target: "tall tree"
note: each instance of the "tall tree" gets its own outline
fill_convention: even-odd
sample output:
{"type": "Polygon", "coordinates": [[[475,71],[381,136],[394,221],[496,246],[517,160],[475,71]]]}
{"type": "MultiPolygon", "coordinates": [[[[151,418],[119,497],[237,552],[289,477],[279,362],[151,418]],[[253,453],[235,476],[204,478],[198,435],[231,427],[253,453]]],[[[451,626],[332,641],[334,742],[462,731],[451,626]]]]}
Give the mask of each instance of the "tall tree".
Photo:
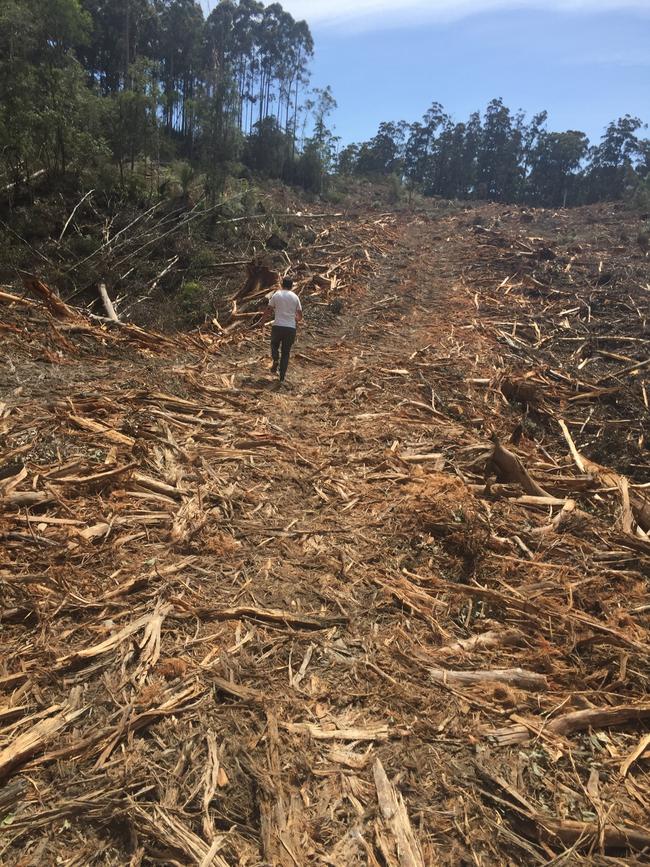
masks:
{"type": "Polygon", "coordinates": [[[160,11],[161,34],[159,44],[163,85],[163,97],[165,122],[168,133],[176,136],[187,143],[192,141],[193,133],[191,102],[195,88],[195,80],[200,63],[204,21],[201,6],[194,0],[163,0],[160,11]]]}
{"type": "Polygon", "coordinates": [[[591,165],[587,178],[588,198],[592,200],[620,198],[624,189],[627,172],[642,155],[642,147],[636,133],[642,126],[642,122],[639,118],[627,115],[608,125],[599,145],[591,150],[591,165]]]}
{"type": "Polygon", "coordinates": [[[521,131],[513,121],[512,115],[501,99],[495,99],[488,104],[483,121],[483,129],[477,163],[477,187],[489,199],[497,201],[514,201],[521,181],[521,166],[520,162],[522,141],[521,131]]]}
{"type": "Polygon", "coordinates": [[[52,174],[65,173],[71,162],[78,158],[90,158],[97,142],[96,117],[93,97],[87,88],[84,73],[74,53],[73,47],[88,40],[92,20],[76,0],[53,0],[43,8],[34,0],[9,0],[0,13],[0,32],[4,50],[0,54],[0,144],[7,163],[15,173],[28,175],[38,162],[52,174]]]}
{"type": "Polygon", "coordinates": [[[529,179],[528,199],[538,204],[550,206],[557,206],[575,203],[578,195],[579,173],[582,162],[588,153],[589,143],[585,134],[578,131],[567,131],[562,133],[546,132],[539,134],[535,147],[530,154],[531,168],[529,179]]]}
{"type": "Polygon", "coordinates": [[[306,140],[304,149],[297,168],[299,179],[305,187],[319,193],[323,193],[325,176],[334,168],[338,139],[328,125],[328,119],[337,106],[330,85],[322,89],[317,89],[313,92],[316,98],[312,104],[313,118],[313,130],[311,136],[306,140]]]}

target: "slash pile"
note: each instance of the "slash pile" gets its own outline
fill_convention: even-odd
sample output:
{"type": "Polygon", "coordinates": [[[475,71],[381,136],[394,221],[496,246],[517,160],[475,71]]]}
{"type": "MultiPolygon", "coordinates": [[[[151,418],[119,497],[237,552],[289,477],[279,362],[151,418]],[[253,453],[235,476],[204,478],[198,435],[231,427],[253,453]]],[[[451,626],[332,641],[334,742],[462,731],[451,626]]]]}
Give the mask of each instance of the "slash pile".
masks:
{"type": "Polygon", "coordinates": [[[38,283],[25,295],[2,290],[0,514],[3,661],[0,673],[0,808],[3,863],[263,865],[603,864],[650,863],[648,699],[650,532],[647,462],[647,262],[641,252],[616,252],[606,231],[596,244],[590,211],[554,214],[484,206],[464,213],[341,220],[314,231],[313,246],[282,253],[302,292],[308,325],[296,348],[291,389],[277,392],[260,368],[267,348],[255,318],[281,261],[256,262],[240,275],[240,288],[212,328],[174,337],[88,320],[38,283]]]}

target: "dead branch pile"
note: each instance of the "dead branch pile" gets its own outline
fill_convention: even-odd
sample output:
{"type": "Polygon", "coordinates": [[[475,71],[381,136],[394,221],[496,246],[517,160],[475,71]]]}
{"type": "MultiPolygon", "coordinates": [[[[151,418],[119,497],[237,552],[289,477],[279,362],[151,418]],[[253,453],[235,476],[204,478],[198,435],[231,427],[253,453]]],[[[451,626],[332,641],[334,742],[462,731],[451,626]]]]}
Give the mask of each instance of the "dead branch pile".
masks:
{"type": "MultiPolygon", "coordinates": [[[[0,772],[2,863],[123,864],[426,865],[556,863],[649,863],[649,634],[647,492],[639,416],[618,427],[608,421],[643,404],[645,367],[624,374],[600,354],[576,373],[585,355],[561,354],[564,316],[581,336],[589,313],[556,311],[553,289],[563,293],[577,266],[545,269],[565,256],[552,225],[569,217],[538,214],[540,241],[526,241],[532,251],[550,250],[501,287],[503,258],[516,257],[521,215],[486,206],[479,213],[501,240],[489,246],[470,214],[334,224],[297,262],[308,325],[296,348],[294,391],[274,393],[262,372],[266,351],[262,330],[246,327],[268,290],[264,270],[248,269],[231,318],[212,331],[174,338],[89,321],[34,286],[30,296],[1,295],[4,350],[0,412],[0,577],[3,640],[0,772]],[[616,411],[594,390],[608,370],[621,390],[616,411]],[[506,378],[537,387],[539,400],[512,398],[506,378]],[[342,316],[319,315],[339,292],[349,292],[342,316]],[[626,447],[606,462],[608,435],[620,428],[626,447]],[[538,278],[544,269],[545,293],[530,295],[524,274],[538,278]],[[343,263],[344,238],[361,255],[343,263]]],[[[641,340],[643,327],[605,295],[598,329],[641,340]]],[[[641,288],[633,294],[641,323],[647,312],[641,288]]],[[[601,257],[584,247],[585,274],[601,257]]],[[[585,215],[570,217],[585,233],[585,215]]]]}
{"type": "MultiPolygon", "coordinates": [[[[280,277],[289,274],[294,280],[294,289],[310,307],[313,322],[320,322],[343,311],[351,293],[357,296],[360,288],[374,275],[373,261],[386,255],[385,246],[392,220],[384,215],[356,223],[353,236],[346,221],[309,223],[309,219],[297,215],[288,219],[302,226],[300,237],[309,241],[291,246],[282,243],[280,250],[274,252],[272,243],[246,265],[246,281],[232,296],[229,309],[223,311],[211,323],[224,336],[230,337],[257,323],[267,297],[278,284],[280,277]]],[[[272,235],[267,243],[278,239],[272,235]]]]}

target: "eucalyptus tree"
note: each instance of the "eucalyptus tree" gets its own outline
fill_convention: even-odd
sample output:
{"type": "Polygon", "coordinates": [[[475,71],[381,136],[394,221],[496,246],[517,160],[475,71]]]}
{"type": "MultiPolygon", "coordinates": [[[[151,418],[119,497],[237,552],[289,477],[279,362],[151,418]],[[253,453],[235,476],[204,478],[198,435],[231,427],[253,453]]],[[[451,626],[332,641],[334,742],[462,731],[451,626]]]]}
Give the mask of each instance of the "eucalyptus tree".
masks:
{"type": "Polygon", "coordinates": [[[313,120],[313,128],[311,134],[305,141],[302,153],[298,161],[297,170],[299,182],[307,189],[320,193],[324,191],[325,179],[333,170],[335,166],[337,146],[339,139],[328,125],[330,115],[338,108],[330,86],[314,91],[314,100],[308,103],[312,112],[313,120]]]}
{"type": "Polygon", "coordinates": [[[402,121],[397,123],[389,122],[382,122],[379,126],[377,133],[370,141],[360,146],[357,158],[357,169],[359,173],[371,175],[394,174],[401,176],[404,170],[404,151],[409,125],[402,121]]]}
{"type": "Polygon", "coordinates": [[[175,135],[187,144],[191,142],[193,135],[193,119],[191,102],[196,91],[196,79],[201,70],[201,50],[203,38],[204,19],[201,5],[195,0],[160,0],[159,12],[160,26],[160,35],[158,47],[160,58],[165,126],[169,135],[175,135]]]}
{"type": "Polygon", "coordinates": [[[425,114],[421,122],[413,123],[409,129],[409,134],[404,149],[404,172],[410,183],[420,186],[425,194],[433,195],[437,194],[441,166],[438,135],[439,130],[449,123],[449,118],[440,102],[434,102],[425,114]]]}
{"type": "Polygon", "coordinates": [[[545,125],[548,118],[548,111],[543,111],[534,115],[529,124],[525,123],[524,115],[520,112],[518,116],[518,121],[521,134],[522,160],[520,199],[525,200],[529,197],[529,176],[534,154],[539,150],[541,139],[546,134],[545,125]]]}
{"type": "Polygon", "coordinates": [[[510,112],[501,99],[494,99],[488,104],[483,120],[482,134],[477,157],[477,189],[481,189],[488,199],[499,201],[515,201],[521,184],[522,171],[521,160],[522,134],[510,112]]]}
{"type": "Polygon", "coordinates": [[[257,102],[257,93],[255,84],[259,70],[258,43],[264,8],[264,4],[255,0],[240,0],[239,4],[229,3],[233,8],[232,24],[233,28],[232,58],[233,72],[237,84],[238,100],[238,124],[241,130],[250,132],[254,121],[254,108],[257,102]]]}
{"type": "Polygon", "coordinates": [[[91,82],[103,95],[115,93],[129,85],[130,66],[143,57],[152,60],[156,59],[158,42],[160,34],[160,4],[155,0],[81,0],[81,5],[92,21],[89,38],[77,44],[76,49],[77,56],[89,74],[91,82]]]}
{"type": "Polygon", "coordinates": [[[528,199],[541,205],[556,206],[576,203],[578,199],[582,164],[589,151],[589,142],[586,135],[579,131],[570,130],[565,132],[541,132],[529,156],[531,167],[528,191],[528,199]]]}
{"type": "Polygon", "coordinates": [[[356,174],[364,174],[359,169],[359,162],[360,144],[352,143],[343,147],[339,152],[336,165],[336,173],[342,176],[350,176],[356,174]]]}
{"type": "Polygon", "coordinates": [[[7,169],[18,177],[28,177],[37,166],[44,168],[52,175],[65,173],[70,163],[77,158],[90,158],[96,143],[93,135],[97,121],[93,96],[86,86],[86,76],[74,53],[75,46],[88,41],[92,21],[77,0],[52,0],[43,6],[35,0],[7,0],[0,8],[0,141],[0,149],[7,169]]]}
{"type": "Polygon", "coordinates": [[[643,147],[636,133],[643,125],[641,119],[628,115],[609,124],[601,140],[600,144],[592,149],[590,154],[591,164],[587,179],[587,195],[590,200],[611,199],[619,198],[623,192],[628,171],[639,161],[643,163],[643,147]]]}
{"type": "Polygon", "coordinates": [[[286,48],[283,62],[281,66],[282,74],[280,90],[285,112],[284,123],[285,131],[292,136],[292,152],[295,157],[297,139],[297,134],[300,112],[300,101],[301,89],[305,89],[308,85],[310,80],[309,63],[314,53],[314,45],[312,36],[307,22],[303,20],[296,21],[287,22],[291,32],[291,38],[286,48]]]}

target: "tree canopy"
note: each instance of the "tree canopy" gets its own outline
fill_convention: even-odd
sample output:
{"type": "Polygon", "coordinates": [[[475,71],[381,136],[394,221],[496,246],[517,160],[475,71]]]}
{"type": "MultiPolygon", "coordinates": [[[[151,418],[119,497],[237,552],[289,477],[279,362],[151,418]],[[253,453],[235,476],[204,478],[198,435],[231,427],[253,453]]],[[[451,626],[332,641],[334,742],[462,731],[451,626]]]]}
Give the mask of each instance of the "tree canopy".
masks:
{"type": "Polygon", "coordinates": [[[267,5],[256,0],[221,0],[206,19],[197,0],[49,0],[44,6],[35,0],[5,0],[0,9],[0,166],[11,182],[26,178],[41,168],[54,175],[82,169],[108,157],[118,166],[121,183],[137,161],[154,162],[179,157],[201,165],[214,189],[218,187],[233,161],[249,160],[249,169],[293,180],[296,173],[302,113],[305,109],[313,42],[307,22],[295,20],[278,2],[267,5]]]}
{"type": "Polygon", "coordinates": [[[92,169],[109,185],[128,189],[137,169],[145,175],[166,162],[182,159],[205,178],[206,192],[212,201],[221,194],[228,174],[252,172],[298,184],[319,194],[332,173],[373,177],[389,176],[426,195],[460,199],[473,198],[556,206],[619,198],[627,189],[645,181],[650,171],[650,142],[642,136],[642,120],[627,115],[609,124],[599,144],[592,145],[579,130],[548,130],[545,110],[528,120],[522,111],[514,113],[498,98],[463,122],[455,121],[440,103],[434,101],[419,122],[382,122],[371,140],[342,147],[328,124],[337,104],[329,87],[309,92],[309,64],[315,49],[308,23],[296,20],[277,2],[266,5],[258,0],[221,0],[206,18],[198,0],[13,0],[0,4],[0,187],[17,188],[38,171],[57,178],[92,169]]]}
{"type": "Polygon", "coordinates": [[[346,146],[339,155],[338,168],[342,173],[373,177],[395,175],[426,195],[463,199],[474,198],[505,202],[520,202],[547,206],[572,205],[621,197],[628,187],[642,182],[650,172],[650,142],[638,135],[643,126],[640,119],[627,115],[609,124],[599,144],[592,147],[585,133],[574,130],[556,132],[546,129],[548,113],[542,110],[528,122],[523,112],[513,114],[500,99],[493,99],[482,115],[475,111],[466,122],[455,122],[440,103],[434,102],[419,122],[381,122],[376,135],[370,141],[346,146]]]}

